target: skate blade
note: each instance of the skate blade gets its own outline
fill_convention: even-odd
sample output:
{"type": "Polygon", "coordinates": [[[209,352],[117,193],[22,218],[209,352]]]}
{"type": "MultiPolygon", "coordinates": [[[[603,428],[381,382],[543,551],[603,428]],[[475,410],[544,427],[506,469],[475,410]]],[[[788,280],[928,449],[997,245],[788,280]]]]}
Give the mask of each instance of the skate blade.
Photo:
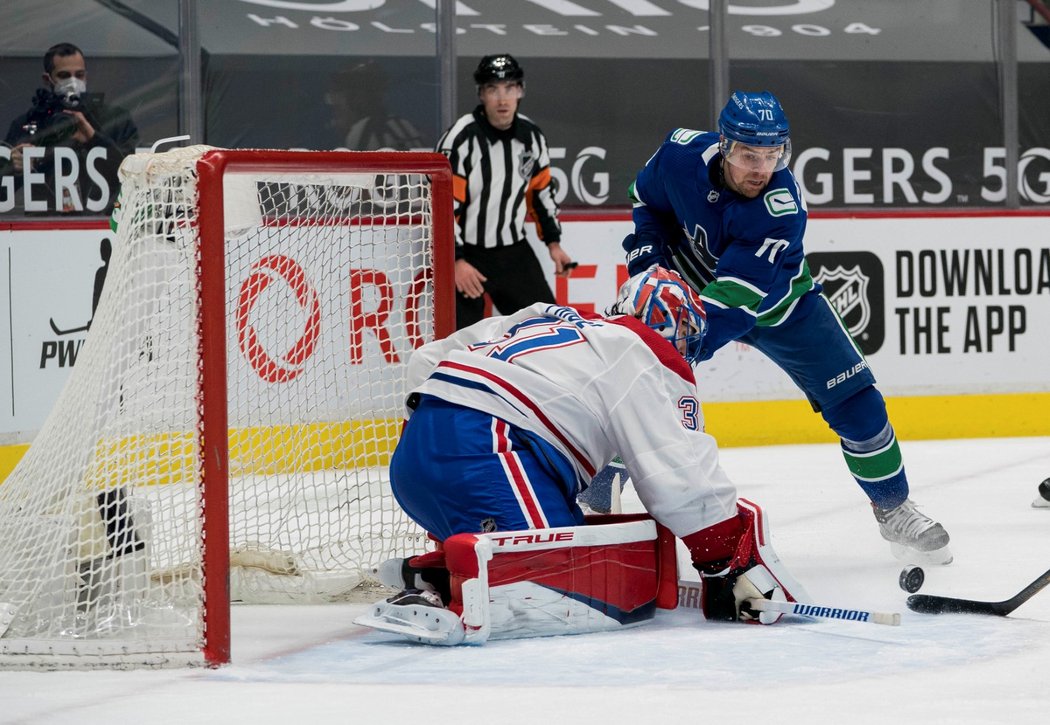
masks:
{"type": "Polygon", "coordinates": [[[1040,496],[1034,500],[1031,504],[1032,508],[1046,508],[1050,509],[1050,500],[1045,499],[1040,496]]]}
{"type": "Polygon", "coordinates": [[[454,646],[463,642],[465,634],[462,622],[457,615],[446,609],[421,605],[404,605],[392,606],[385,602],[380,602],[373,606],[368,613],[359,616],[352,621],[356,624],[385,632],[399,635],[414,641],[432,645],[454,646]]]}
{"type": "Polygon", "coordinates": [[[900,561],[908,564],[947,565],[953,562],[953,555],[948,547],[926,552],[897,543],[890,542],[892,556],[900,561]]]}

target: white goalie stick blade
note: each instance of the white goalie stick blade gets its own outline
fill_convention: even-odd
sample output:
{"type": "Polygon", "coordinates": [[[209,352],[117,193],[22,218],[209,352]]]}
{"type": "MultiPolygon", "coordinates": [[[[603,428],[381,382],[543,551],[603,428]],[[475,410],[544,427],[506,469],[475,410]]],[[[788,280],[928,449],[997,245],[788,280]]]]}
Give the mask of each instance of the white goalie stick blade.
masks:
{"type": "Polygon", "coordinates": [[[796,602],[776,601],[765,599],[749,599],[746,604],[752,609],[762,612],[775,612],[812,617],[835,619],[845,621],[868,623],[896,626],[900,626],[900,614],[823,606],[814,604],[796,602]]]}
{"type": "MultiPolygon", "coordinates": [[[[745,604],[755,611],[825,618],[864,623],[882,624],[896,626],[900,625],[900,614],[862,610],[786,601],[772,601],[768,599],[748,599],[745,604]]],[[[681,579],[678,583],[679,599],[679,607],[700,609],[701,587],[700,582],[681,579]]]]}
{"type": "Polygon", "coordinates": [[[463,643],[465,633],[463,623],[456,614],[444,608],[422,605],[392,605],[385,601],[373,604],[368,612],[354,619],[355,624],[402,636],[411,640],[427,644],[453,646],[463,643]]]}

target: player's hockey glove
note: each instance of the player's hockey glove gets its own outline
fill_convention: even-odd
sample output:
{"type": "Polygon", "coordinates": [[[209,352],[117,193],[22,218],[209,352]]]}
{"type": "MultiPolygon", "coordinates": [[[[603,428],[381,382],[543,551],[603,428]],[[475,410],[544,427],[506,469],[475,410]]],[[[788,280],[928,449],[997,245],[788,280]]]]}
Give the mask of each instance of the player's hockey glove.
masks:
{"type": "Polygon", "coordinates": [[[626,236],[621,244],[627,255],[628,275],[633,277],[657,265],[667,267],[660,245],[653,242],[638,243],[635,234],[631,233],[626,236]]]}
{"type": "Polygon", "coordinates": [[[694,564],[702,579],[701,608],[708,621],[742,621],[756,623],[771,624],[781,618],[779,613],[760,613],[747,606],[747,600],[762,598],[781,601],[797,601],[796,596],[804,596],[800,587],[782,565],[771,546],[762,510],[751,502],[741,499],[738,505],[739,513],[737,517],[700,531],[682,539],[690,549],[694,564]]]}
{"type": "Polygon", "coordinates": [[[776,599],[783,601],[783,597],[777,596],[778,585],[764,565],[756,565],[748,569],[727,567],[717,574],[709,574],[701,573],[702,581],[701,607],[707,621],[741,621],[753,623],[772,623],[762,621],[763,614],[752,609],[746,604],[750,599],[776,599]]]}

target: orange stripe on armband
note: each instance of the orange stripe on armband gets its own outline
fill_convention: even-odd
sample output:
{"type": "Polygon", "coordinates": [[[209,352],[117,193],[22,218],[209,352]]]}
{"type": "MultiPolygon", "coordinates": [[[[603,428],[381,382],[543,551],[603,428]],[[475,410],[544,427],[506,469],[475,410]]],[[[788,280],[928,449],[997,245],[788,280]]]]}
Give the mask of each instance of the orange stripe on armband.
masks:
{"type": "Polygon", "coordinates": [[[550,167],[545,167],[530,180],[529,185],[529,189],[540,191],[550,185],[551,180],[550,167]]]}
{"type": "Polygon", "coordinates": [[[466,200],[467,186],[467,180],[463,177],[454,175],[452,181],[452,191],[454,199],[459,202],[463,202],[466,200]]]}

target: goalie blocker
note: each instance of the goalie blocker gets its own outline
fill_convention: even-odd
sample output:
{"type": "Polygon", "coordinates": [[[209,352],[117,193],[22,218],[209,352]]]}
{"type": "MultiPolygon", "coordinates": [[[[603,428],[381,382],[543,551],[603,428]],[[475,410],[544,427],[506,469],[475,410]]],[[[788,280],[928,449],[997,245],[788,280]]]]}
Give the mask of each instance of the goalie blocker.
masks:
{"type": "MultiPolygon", "coordinates": [[[[674,534],[644,514],[588,517],[589,526],[455,535],[444,541],[441,550],[405,562],[396,559],[380,576],[388,585],[409,587],[397,595],[377,603],[355,623],[424,643],[438,645],[481,644],[488,640],[599,632],[640,625],[654,618],[656,609],[674,609],[678,602],[678,567],[674,534]]],[[[771,549],[763,512],[757,505],[741,499],[739,520],[743,525],[731,560],[718,573],[704,572],[702,607],[706,618],[770,624],[780,619],[782,612],[756,612],[746,604],[757,597],[790,603],[805,595],[771,549]]]]}

